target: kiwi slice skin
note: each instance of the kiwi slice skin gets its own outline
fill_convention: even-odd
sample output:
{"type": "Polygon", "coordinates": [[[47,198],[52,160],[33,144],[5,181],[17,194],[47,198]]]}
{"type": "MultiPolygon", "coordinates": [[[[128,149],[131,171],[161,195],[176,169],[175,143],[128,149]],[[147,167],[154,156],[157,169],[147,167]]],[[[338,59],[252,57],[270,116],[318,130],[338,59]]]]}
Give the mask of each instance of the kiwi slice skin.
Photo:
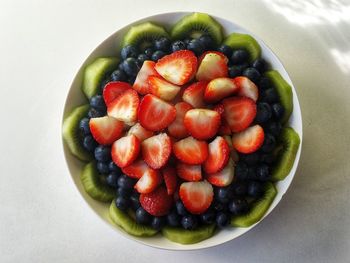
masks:
{"type": "Polygon", "coordinates": [[[274,70],[271,70],[267,72],[266,71],[265,75],[271,81],[275,88],[279,96],[281,104],[282,104],[285,110],[283,117],[281,120],[282,123],[286,123],[289,119],[289,118],[293,111],[293,95],[291,86],[285,81],[278,71],[274,70]]]}
{"type": "Polygon", "coordinates": [[[275,187],[272,182],[267,182],[265,185],[265,192],[263,196],[258,200],[253,203],[251,208],[249,212],[247,214],[233,217],[231,219],[231,226],[236,227],[248,227],[258,222],[264,215],[270,206],[275,197],[277,193],[277,191],[275,187]]]}
{"type": "Polygon", "coordinates": [[[194,13],[187,15],[180,19],[173,27],[171,31],[171,35],[172,39],[183,39],[187,37],[197,38],[206,32],[215,42],[218,46],[222,41],[223,37],[223,33],[222,26],[215,20],[207,14],[201,13],[194,13]]]}
{"type": "Polygon", "coordinates": [[[82,118],[86,116],[89,109],[89,105],[84,105],[76,107],[64,120],[62,128],[62,132],[63,138],[67,145],[71,153],[76,157],[82,161],[89,161],[92,159],[92,155],[84,149],[81,143],[79,133],[79,123],[82,118]]]}
{"type": "Polygon", "coordinates": [[[251,62],[255,60],[261,56],[261,48],[257,41],[251,36],[247,34],[235,33],[233,33],[226,37],[226,38],[223,43],[224,45],[228,45],[229,46],[233,49],[245,49],[249,54],[249,61],[251,62]]]}
{"type": "Polygon", "coordinates": [[[109,213],[112,222],[119,226],[125,231],[129,234],[140,237],[147,237],[155,235],[158,231],[150,227],[146,226],[136,223],[134,219],[129,215],[118,208],[116,206],[114,200],[113,200],[110,206],[109,213]]]}
{"type": "Polygon", "coordinates": [[[119,61],[119,59],[115,57],[102,57],[95,60],[85,68],[83,79],[83,84],[82,89],[87,98],[89,99],[98,93],[100,84],[102,80],[106,75],[110,73],[116,68],[119,61]]]}
{"type": "Polygon", "coordinates": [[[175,227],[166,226],[162,229],[162,233],[165,237],[174,242],[182,244],[194,244],[209,238],[214,234],[215,228],[215,224],[210,224],[212,225],[205,225],[198,228],[194,230],[186,230],[181,228],[175,227]]]}
{"type": "Polygon", "coordinates": [[[110,187],[106,185],[102,184],[100,177],[100,176],[97,170],[95,161],[89,162],[91,163],[86,164],[81,173],[81,181],[85,190],[88,194],[89,196],[98,201],[104,202],[108,202],[112,200],[115,196],[115,191],[110,187]]]}

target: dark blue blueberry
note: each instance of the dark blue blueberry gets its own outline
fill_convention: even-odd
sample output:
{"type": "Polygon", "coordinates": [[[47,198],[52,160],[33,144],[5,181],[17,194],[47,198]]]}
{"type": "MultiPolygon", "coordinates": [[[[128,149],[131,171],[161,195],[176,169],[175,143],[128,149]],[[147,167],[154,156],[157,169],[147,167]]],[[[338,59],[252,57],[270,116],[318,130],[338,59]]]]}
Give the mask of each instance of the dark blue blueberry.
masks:
{"type": "Polygon", "coordinates": [[[235,175],[238,180],[247,180],[248,178],[248,168],[247,164],[246,164],[243,162],[239,161],[236,166],[235,169],[235,175]]]}
{"type": "Polygon", "coordinates": [[[120,174],[121,173],[121,169],[112,161],[110,161],[108,165],[110,173],[111,172],[115,172],[120,174]]]}
{"type": "Polygon", "coordinates": [[[263,152],[267,153],[271,152],[274,148],[276,144],[276,142],[275,138],[272,134],[268,133],[265,133],[264,141],[262,146],[261,149],[263,152]]]}
{"type": "Polygon", "coordinates": [[[245,76],[255,83],[259,83],[259,82],[261,75],[257,69],[250,67],[246,69],[245,69],[242,74],[244,76],[245,76]]]}
{"type": "Polygon", "coordinates": [[[169,226],[176,227],[180,225],[180,223],[181,217],[175,212],[177,211],[173,211],[167,215],[167,223],[169,226]]]}
{"type": "Polygon", "coordinates": [[[266,128],[267,131],[276,137],[278,137],[280,135],[282,128],[282,126],[280,122],[270,122],[266,124],[264,128],[266,128]]]}
{"type": "Polygon", "coordinates": [[[99,173],[102,174],[108,174],[109,172],[108,163],[104,162],[97,162],[96,166],[99,173]]]}
{"type": "Polygon", "coordinates": [[[145,48],[144,54],[149,58],[151,58],[154,52],[155,51],[151,48],[147,48],[146,50],[145,48]]]}
{"type": "Polygon", "coordinates": [[[272,115],[272,113],[271,106],[267,103],[265,102],[261,102],[257,104],[257,111],[255,119],[255,122],[259,124],[264,123],[271,119],[272,115]]]}
{"type": "Polygon", "coordinates": [[[212,208],[216,211],[225,211],[227,207],[226,206],[226,205],[216,200],[215,199],[212,205],[212,208]]]}
{"type": "Polygon", "coordinates": [[[275,89],[273,88],[269,88],[265,90],[264,89],[261,95],[261,100],[269,103],[273,103],[278,102],[279,98],[277,93],[275,89]]]}
{"type": "Polygon", "coordinates": [[[129,82],[132,86],[134,82],[135,82],[136,78],[136,77],[137,76],[133,76],[129,78],[127,82],[129,82]]]}
{"type": "Polygon", "coordinates": [[[247,212],[249,207],[247,202],[245,199],[241,198],[235,198],[229,203],[228,207],[230,212],[234,215],[238,215],[243,214],[247,212]]]}
{"type": "Polygon", "coordinates": [[[262,165],[257,166],[256,171],[256,176],[257,180],[261,181],[265,181],[269,180],[271,176],[269,166],[265,164],[260,164],[262,165]]]}
{"type": "Polygon", "coordinates": [[[117,190],[117,196],[121,196],[127,198],[128,200],[130,195],[131,189],[121,188],[123,187],[118,187],[117,190]]]}
{"type": "Polygon", "coordinates": [[[153,217],[152,221],[151,222],[151,227],[157,230],[159,230],[164,226],[166,222],[166,218],[164,217],[153,217]]]}
{"type": "Polygon", "coordinates": [[[243,182],[235,182],[233,186],[232,185],[233,191],[233,193],[238,196],[241,196],[246,195],[247,191],[247,184],[243,182]]]}
{"type": "Polygon", "coordinates": [[[122,48],[121,52],[121,56],[122,60],[124,60],[128,58],[136,58],[138,55],[138,49],[135,47],[131,45],[128,45],[123,48],[122,48]]]}
{"type": "Polygon", "coordinates": [[[187,48],[187,49],[192,51],[193,52],[198,56],[204,52],[204,47],[200,41],[198,40],[200,39],[193,39],[188,43],[187,48]]]}
{"type": "Polygon", "coordinates": [[[111,80],[114,81],[124,81],[128,78],[127,77],[124,71],[119,69],[118,69],[114,71],[113,71],[111,75],[111,80]]]}
{"type": "Polygon", "coordinates": [[[186,46],[189,44],[192,39],[193,38],[187,38],[182,41],[184,42],[186,46]]]}
{"type": "Polygon", "coordinates": [[[266,61],[263,58],[259,58],[254,61],[253,60],[252,67],[256,69],[261,73],[265,72],[268,66],[266,61]]]}
{"type": "Polygon", "coordinates": [[[273,153],[265,153],[261,155],[261,157],[260,161],[263,163],[269,164],[269,165],[273,163],[275,161],[275,157],[273,153]]]}
{"type": "Polygon", "coordinates": [[[146,225],[150,223],[152,219],[152,216],[145,210],[141,207],[140,207],[136,210],[135,214],[136,220],[137,223],[144,224],[146,225]]]}
{"type": "Polygon", "coordinates": [[[227,226],[229,222],[230,217],[229,217],[227,213],[221,212],[219,212],[216,216],[216,223],[219,228],[223,228],[227,226]]]}
{"type": "Polygon", "coordinates": [[[241,64],[247,62],[248,58],[249,58],[249,54],[246,50],[242,49],[237,49],[239,50],[235,50],[232,52],[231,61],[234,65],[241,64]]]}
{"type": "Polygon", "coordinates": [[[158,50],[156,51],[152,54],[152,55],[151,59],[156,62],[157,61],[166,55],[166,53],[162,51],[158,50]]]}
{"type": "Polygon", "coordinates": [[[136,76],[139,70],[139,65],[138,67],[137,60],[134,58],[128,58],[122,62],[122,67],[124,71],[129,77],[133,77],[136,76]]]}
{"type": "Polygon", "coordinates": [[[93,138],[91,135],[88,135],[84,137],[83,141],[83,145],[86,150],[90,152],[93,152],[98,144],[97,143],[93,138]]]}
{"type": "Polygon", "coordinates": [[[173,53],[174,52],[181,50],[185,50],[186,49],[186,45],[183,41],[179,40],[178,40],[174,42],[173,41],[171,48],[173,53]]]}
{"type": "Polygon", "coordinates": [[[106,107],[103,97],[100,95],[97,95],[93,96],[90,100],[90,106],[94,108],[99,111],[104,112],[106,111],[106,107]]]}
{"type": "Polygon", "coordinates": [[[82,135],[89,135],[91,133],[90,130],[89,124],[89,120],[88,118],[85,118],[81,119],[81,120],[79,124],[79,128],[81,132],[82,135]]]}
{"type": "Polygon", "coordinates": [[[198,224],[196,217],[192,215],[186,215],[182,217],[181,222],[182,227],[187,230],[191,230],[196,228],[198,224]]]}
{"type": "Polygon", "coordinates": [[[130,196],[130,198],[131,204],[134,210],[136,210],[141,206],[140,203],[139,198],[140,194],[135,191],[133,191],[130,196]]]}
{"type": "Polygon", "coordinates": [[[126,198],[122,196],[118,196],[115,200],[116,205],[119,209],[123,210],[127,210],[129,206],[129,200],[126,198]]]}
{"type": "Polygon", "coordinates": [[[94,108],[90,108],[90,110],[88,112],[88,117],[90,118],[94,118],[103,117],[105,114],[105,112],[100,111],[94,108]]]}
{"type": "Polygon", "coordinates": [[[137,59],[137,61],[139,65],[140,69],[142,66],[144,61],[149,60],[149,57],[148,56],[144,54],[140,54],[137,59]]]}
{"type": "Polygon", "coordinates": [[[230,58],[232,55],[233,50],[232,49],[230,46],[224,45],[220,45],[222,46],[219,46],[217,50],[220,52],[221,52],[228,58],[230,58]]]}
{"type": "Polygon", "coordinates": [[[110,161],[111,157],[111,148],[107,146],[101,145],[100,145],[96,147],[94,152],[95,158],[98,161],[102,162],[106,162],[110,161]]]}
{"type": "Polygon", "coordinates": [[[256,167],[254,166],[249,166],[248,168],[248,172],[247,176],[249,180],[257,178],[256,177],[256,167]]]}
{"type": "Polygon", "coordinates": [[[207,211],[200,215],[200,220],[205,224],[210,224],[214,223],[216,215],[215,212],[216,211],[212,209],[208,209],[207,211]]]}
{"type": "Polygon", "coordinates": [[[247,192],[249,196],[256,198],[261,197],[264,192],[264,188],[262,183],[257,181],[252,181],[248,183],[248,188],[247,192]]]}
{"type": "Polygon", "coordinates": [[[217,189],[215,198],[216,197],[218,201],[224,204],[228,203],[229,201],[232,197],[232,189],[229,187],[221,187],[217,189]]]}
{"type": "Polygon", "coordinates": [[[229,66],[228,73],[228,74],[230,78],[234,78],[240,76],[241,76],[242,72],[240,67],[238,66],[231,66],[230,68],[229,66]]]}
{"type": "Polygon", "coordinates": [[[211,37],[207,34],[204,34],[198,38],[199,42],[201,43],[204,48],[204,50],[210,50],[214,49],[215,43],[211,37]]]}
{"type": "Polygon", "coordinates": [[[179,200],[178,200],[175,205],[176,207],[176,209],[178,214],[183,216],[188,214],[188,212],[184,206],[184,204],[179,200]]]}
{"type": "Polygon", "coordinates": [[[135,183],[135,180],[125,175],[121,175],[118,179],[118,187],[128,189],[132,189],[135,183]]]}
{"type": "Polygon", "coordinates": [[[154,46],[156,50],[158,50],[166,52],[166,53],[169,52],[170,46],[171,43],[169,39],[165,37],[161,37],[163,38],[160,38],[154,41],[154,46]]]}
{"type": "Polygon", "coordinates": [[[233,66],[237,67],[241,72],[240,76],[241,75],[243,74],[243,70],[244,72],[249,66],[249,64],[247,63],[243,63],[239,65],[235,65],[233,66]]]}
{"type": "Polygon", "coordinates": [[[255,165],[259,162],[260,158],[260,157],[259,153],[255,152],[254,153],[248,154],[242,154],[240,155],[240,159],[246,163],[246,164],[251,165],[255,165]]]}
{"type": "Polygon", "coordinates": [[[272,87],[272,85],[270,79],[268,77],[262,76],[260,79],[258,86],[260,88],[258,89],[265,90],[272,87]]]}
{"type": "Polygon", "coordinates": [[[276,103],[272,105],[272,112],[274,117],[278,120],[279,120],[284,116],[285,110],[283,106],[279,103],[276,103]]]}
{"type": "Polygon", "coordinates": [[[111,172],[106,178],[106,183],[110,186],[114,188],[116,188],[118,185],[118,179],[120,175],[119,173],[111,172]]]}

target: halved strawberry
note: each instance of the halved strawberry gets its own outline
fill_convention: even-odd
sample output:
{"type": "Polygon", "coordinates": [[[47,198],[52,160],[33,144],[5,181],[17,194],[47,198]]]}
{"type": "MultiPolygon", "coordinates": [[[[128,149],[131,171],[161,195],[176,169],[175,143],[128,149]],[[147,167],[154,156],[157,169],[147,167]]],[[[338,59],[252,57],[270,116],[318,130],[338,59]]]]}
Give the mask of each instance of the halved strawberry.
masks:
{"type": "Polygon", "coordinates": [[[143,141],[141,145],[142,149],[142,155],[147,164],[154,169],[158,169],[164,166],[167,162],[170,156],[172,149],[170,137],[165,133],[161,133],[159,134],[151,137],[143,141]]]}
{"type": "Polygon", "coordinates": [[[248,78],[243,76],[238,76],[240,77],[235,77],[233,80],[238,88],[239,89],[238,94],[240,96],[246,97],[250,98],[256,102],[258,98],[258,89],[256,85],[248,78]]]}
{"type": "Polygon", "coordinates": [[[149,167],[145,161],[141,159],[134,161],[133,163],[123,168],[122,167],[122,172],[126,175],[132,178],[138,179],[142,177],[146,172],[153,172],[150,170],[154,170],[150,167],[149,167]]]}
{"type": "Polygon", "coordinates": [[[225,116],[224,111],[224,107],[221,103],[214,106],[213,110],[219,113],[221,118],[221,124],[219,128],[218,133],[220,135],[231,135],[232,133],[230,127],[227,122],[225,116]]]}
{"type": "Polygon", "coordinates": [[[206,173],[215,173],[223,169],[226,165],[229,160],[230,154],[230,150],[228,145],[224,138],[220,136],[217,136],[208,146],[209,152],[208,157],[204,163],[203,166],[206,173]]]}
{"type": "Polygon", "coordinates": [[[189,104],[185,102],[180,102],[175,105],[176,111],[176,117],[175,121],[170,124],[168,128],[168,131],[171,136],[178,138],[183,138],[189,136],[189,134],[187,130],[184,125],[184,117],[187,111],[191,110],[192,106],[189,104]]]}
{"type": "Polygon", "coordinates": [[[193,77],[196,72],[197,68],[197,59],[195,55],[192,51],[186,50],[181,50],[165,56],[159,60],[156,64],[155,68],[158,73],[165,79],[170,82],[177,85],[182,85],[188,82],[193,77]]]}
{"type": "Polygon", "coordinates": [[[172,196],[167,194],[167,190],[162,186],[160,187],[154,191],[148,194],[141,194],[139,199],[140,201],[141,206],[150,214],[154,216],[163,216],[169,213],[170,210],[173,204],[173,198],[172,196]]]}
{"type": "Polygon", "coordinates": [[[206,180],[213,185],[220,187],[222,187],[227,186],[231,184],[234,178],[234,163],[230,158],[229,161],[225,167],[220,171],[215,173],[209,174],[206,175],[206,180]]]}
{"type": "Polygon", "coordinates": [[[238,152],[248,154],[248,153],[252,153],[258,150],[262,145],[264,141],[264,132],[263,128],[259,125],[254,125],[241,132],[237,133],[232,136],[232,140],[233,146],[238,152]]]}
{"type": "Polygon", "coordinates": [[[230,151],[230,156],[234,163],[237,163],[239,161],[239,157],[238,153],[233,146],[232,141],[232,140],[231,136],[225,135],[227,136],[223,136],[223,137],[227,143],[229,147],[230,151]]]}
{"type": "Polygon", "coordinates": [[[150,131],[149,131],[143,127],[142,127],[140,123],[137,123],[131,127],[128,132],[128,135],[134,134],[134,135],[138,137],[138,138],[141,142],[150,137],[154,135],[154,132],[150,131]]]}
{"type": "Polygon", "coordinates": [[[168,195],[172,195],[175,193],[177,186],[177,177],[175,168],[170,166],[168,166],[164,168],[163,167],[162,172],[163,178],[165,183],[168,195]]]}
{"type": "Polygon", "coordinates": [[[196,79],[200,81],[209,81],[216,78],[223,77],[227,77],[228,73],[227,58],[216,52],[209,51],[204,54],[203,58],[199,64],[199,66],[196,75],[196,79]]]}
{"type": "Polygon", "coordinates": [[[142,176],[137,182],[134,187],[135,188],[137,192],[145,194],[153,192],[162,182],[163,179],[159,171],[157,170],[149,169],[151,170],[146,170],[146,171],[142,176]]]}
{"type": "Polygon", "coordinates": [[[206,142],[197,140],[192,137],[188,137],[186,138],[181,140],[173,144],[173,151],[177,159],[178,159],[185,163],[190,164],[199,164],[203,163],[206,159],[208,155],[208,146],[206,142]]]}
{"type": "Polygon", "coordinates": [[[155,69],[155,67],[156,63],[152,61],[147,60],[145,61],[144,61],[142,66],[137,75],[132,88],[136,90],[139,94],[144,95],[150,93],[148,79],[149,76],[159,76],[158,72],[155,69]]]}
{"type": "Polygon", "coordinates": [[[112,117],[106,116],[102,117],[96,118],[91,118],[89,122],[89,125],[91,133],[94,139],[100,144],[106,145],[111,144],[116,140],[121,137],[123,131],[124,125],[124,123],[112,117]]]}
{"type": "Polygon", "coordinates": [[[181,89],[180,87],[169,82],[165,80],[160,77],[154,76],[150,76],[148,79],[149,86],[150,92],[151,93],[156,96],[164,100],[169,101],[173,100],[181,89]]]}
{"type": "Polygon", "coordinates": [[[217,78],[212,80],[207,84],[204,95],[204,100],[209,103],[214,103],[219,101],[224,98],[234,94],[238,92],[238,87],[233,80],[234,79],[221,77],[222,78],[217,78]]]}
{"type": "Polygon", "coordinates": [[[148,130],[153,131],[160,131],[168,126],[175,120],[176,116],[176,108],[172,105],[160,99],[153,95],[147,94],[141,101],[139,108],[138,115],[139,121],[142,126],[148,130]]]}
{"type": "Polygon", "coordinates": [[[123,137],[114,142],[111,149],[111,153],[113,162],[117,165],[122,168],[127,166],[131,164],[137,157],[139,153],[140,149],[140,140],[134,135],[128,135],[130,136],[123,137]]]}
{"type": "Polygon", "coordinates": [[[204,97],[204,93],[206,88],[207,82],[201,81],[199,82],[195,82],[185,89],[182,97],[183,101],[187,102],[195,108],[201,108],[205,106],[204,97]]]}
{"type": "Polygon", "coordinates": [[[137,113],[139,105],[139,97],[136,91],[132,89],[128,89],[122,93],[116,98],[108,105],[107,110],[108,115],[122,121],[130,123],[135,122],[137,119],[137,113]]]}
{"type": "Polygon", "coordinates": [[[208,139],[214,136],[217,132],[219,128],[221,122],[221,118],[219,113],[215,111],[207,109],[193,109],[186,112],[184,119],[184,125],[188,131],[193,137],[197,139],[202,140],[208,139]]]}
{"type": "Polygon", "coordinates": [[[244,97],[234,97],[223,100],[225,112],[224,112],[226,120],[232,132],[239,132],[247,128],[253,121],[256,115],[256,104],[252,99],[244,97]]]}
{"type": "Polygon", "coordinates": [[[185,207],[190,213],[195,214],[200,214],[206,211],[212,203],[214,194],[212,185],[206,181],[200,181],[198,182],[185,182],[181,184],[179,192],[180,198],[183,203],[185,207]]]}
{"type": "Polygon", "coordinates": [[[107,106],[116,98],[122,93],[128,89],[132,87],[131,86],[129,83],[126,82],[117,81],[113,82],[110,82],[106,84],[103,90],[103,96],[105,103],[107,106]]]}
{"type": "Polygon", "coordinates": [[[176,166],[177,175],[181,178],[187,181],[199,181],[203,178],[202,177],[201,165],[192,165],[180,162],[178,162],[176,166]]]}

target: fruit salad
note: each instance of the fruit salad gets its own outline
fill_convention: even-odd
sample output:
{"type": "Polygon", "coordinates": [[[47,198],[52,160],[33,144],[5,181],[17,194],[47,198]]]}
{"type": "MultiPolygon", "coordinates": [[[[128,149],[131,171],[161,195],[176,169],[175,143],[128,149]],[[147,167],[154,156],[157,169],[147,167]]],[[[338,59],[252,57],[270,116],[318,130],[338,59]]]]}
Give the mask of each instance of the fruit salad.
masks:
{"type": "Polygon", "coordinates": [[[87,194],[97,201],[111,203],[109,211],[111,221],[131,235],[147,237],[160,233],[171,241],[183,244],[192,244],[211,237],[217,231],[223,231],[230,227],[248,227],[258,222],[265,214],[277,193],[275,183],[289,175],[300,143],[299,135],[287,124],[293,109],[293,96],[291,87],[282,77],[261,55],[261,49],[257,41],[250,35],[233,32],[225,37],[221,24],[205,13],[192,13],[184,17],[169,29],[149,22],[131,27],[122,40],[119,57],[100,57],[88,64],[84,72],[82,90],[89,102],[72,110],[63,122],[63,138],[72,155],[86,163],[81,173],[81,182],[87,194]]]}

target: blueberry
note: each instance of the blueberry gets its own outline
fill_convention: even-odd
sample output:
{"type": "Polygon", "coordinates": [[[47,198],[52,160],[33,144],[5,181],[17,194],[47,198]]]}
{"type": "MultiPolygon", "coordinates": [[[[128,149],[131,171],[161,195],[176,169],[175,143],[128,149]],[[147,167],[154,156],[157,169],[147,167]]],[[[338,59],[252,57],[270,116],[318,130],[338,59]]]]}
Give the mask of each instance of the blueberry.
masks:
{"type": "Polygon", "coordinates": [[[80,120],[79,124],[79,128],[81,132],[82,135],[89,135],[90,133],[89,120],[88,118],[84,118],[80,120]]]}
{"type": "Polygon", "coordinates": [[[248,195],[253,197],[256,198],[261,197],[264,191],[263,184],[257,181],[251,181],[248,185],[248,195]]]}
{"type": "Polygon", "coordinates": [[[166,53],[162,51],[158,50],[153,53],[151,58],[153,61],[157,61],[166,55],[166,53]]]}
{"type": "Polygon", "coordinates": [[[118,187],[117,190],[117,196],[121,196],[127,199],[129,199],[130,194],[131,190],[132,189],[121,188],[123,187],[118,187]]]}
{"type": "Polygon", "coordinates": [[[258,86],[260,89],[265,90],[269,88],[271,88],[272,85],[270,79],[267,77],[262,76],[260,79],[258,86]]]}
{"type": "Polygon", "coordinates": [[[269,132],[276,137],[278,137],[280,135],[282,128],[282,127],[281,123],[277,122],[269,122],[265,127],[267,130],[269,132]]]}
{"type": "Polygon", "coordinates": [[[229,201],[232,197],[232,192],[230,187],[219,187],[216,193],[217,194],[216,197],[218,201],[224,204],[228,203],[229,201]]]}
{"type": "Polygon", "coordinates": [[[97,95],[93,96],[90,100],[90,106],[94,108],[99,111],[104,112],[106,111],[106,107],[103,97],[100,95],[97,95]]]}
{"type": "Polygon", "coordinates": [[[154,41],[154,46],[156,50],[164,51],[165,52],[169,52],[170,46],[171,43],[169,39],[165,37],[161,37],[163,38],[160,38],[154,41]]]}
{"type": "Polygon", "coordinates": [[[152,216],[145,210],[141,207],[140,207],[136,210],[135,214],[136,220],[137,223],[144,224],[146,225],[150,223],[152,219],[152,216]]]}
{"type": "Polygon", "coordinates": [[[106,183],[110,186],[114,188],[116,188],[118,185],[118,179],[120,175],[119,173],[111,172],[106,178],[106,183]]]}
{"type": "Polygon", "coordinates": [[[260,181],[266,181],[270,179],[270,174],[271,176],[269,166],[265,164],[260,164],[262,165],[257,166],[256,171],[256,178],[260,181]]]}
{"type": "Polygon", "coordinates": [[[134,191],[130,194],[130,198],[131,204],[134,210],[136,210],[141,206],[140,203],[139,198],[140,194],[135,191],[134,191]]]}
{"type": "Polygon", "coordinates": [[[188,43],[187,48],[187,49],[192,51],[193,52],[198,56],[203,53],[204,49],[204,47],[200,41],[198,40],[200,39],[193,39],[188,43]]]}
{"type": "Polygon", "coordinates": [[[235,175],[238,180],[247,180],[248,178],[248,167],[245,163],[240,161],[241,162],[238,162],[235,168],[235,175]]]}
{"type": "Polygon", "coordinates": [[[133,76],[131,77],[126,81],[129,83],[132,85],[133,85],[134,81],[135,83],[136,77],[137,76],[133,76]]]}
{"type": "Polygon", "coordinates": [[[137,58],[137,62],[139,67],[141,68],[143,64],[144,61],[149,60],[149,57],[148,56],[144,54],[140,54],[137,58]]]}
{"type": "Polygon", "coordinates": [[[125,210],[129,207],[129,203],[128,199],[127,199],[122,196],[118,196],[115,200],[116,205],[119,209],[124,210],[125,210]]]}
{"type": "Polygon", "coordinates": [[[152,221],[151,222],[151,227],[157,230],[159,230],[165,225],[166,221],[165,217],[153,217],[152,221]]]}
{"type": "Polygon", "coordinates": [[[240,159],[246,163],[246,164],[251,165],[256,165],[259,161],[260,157],[259,153],[255,152],[254,153],[248,154],[242,154],[240,155],[240,159]]]}
{"type": "Polygon", "coordinates": [[[127,77],[124,71],[119,69],[118,69],[114,71],[113,71],[111,75],[111,80],[114,81],[124,81],[128,78],[127,77]]]}
{"type": "Polygon", "coordinates": [[[122,67],[125,72],[129,77],[133,77],[136,76],[139,70],[139,65],[138,67],[137,60],[135,58],[131,58],[129,57],[121,63],[122,65],[122,67]]]}
{"type": "Polygon", "coordinates": [[[135,183],[135,181],[131,178],[125,175],[121,175],[118,179],[118,183],[117,181],[119,187],[122,188],[128,189],[132,189],[135,183]]]}
{"type": "Polygon", "coordinates": [[[255,119],[255,122],[259,124],[264,123],[271,119],[272,115],[272,113],[271,106],[267,103],[265,102],[261,102],[257,104],[257,111],[255,119]]]}
{"type": "Polygon", "coordinates": [[[230,78],[234,78],[241,75],[242,73],[241,68],[238,66],[231,66],[230,68],[229,66],[228,73],[228,74],[230,78]]]}
{"type": "Polygon", "coordinates": [[[94,108],[90,108],[90,110],[88,112],[88,117],[91,118],[103,117],[105,114],[105,112],[100,111],[94,108]]]}
{"type": "Polygon", "coordinates": [[[249,66],[249,64],[248,63],[244,63],[239,65],[233,65],[236,67],[241,71],[241,74],[240,75],[244,74],[242,72],[246,70],[249,66]]]}
{"type": "Polygon", "coordinates": [[[257,69],[250,67],[249,67],[243,71],[242,75],[245,76],[255,83],[257,84],[259,82],[261,75],[257,69]]]}
{"type": "Polygon", "coordinates": [[[261,150],[266,153],[267,153],[271,152],[274,148],[276,144],[276,142],[275,138],[272,134],[266,133],[265,136],[263,144],[261,148],[261,150]]]}
{"type": "Polygon", "coordinates": [[[207,211],[200,215],[200,220],[205,224],[212,224],[215,220],[215,211],[212,209],[208,209],[207,211]]]}
{"type": "Polygon", "coordinates": [[[121,51],[121,58],[124,60],[128,58],[136,58],[138,56],[138,52],[137,48],[131,45],[126,45],[128,46],[123,47],[121,51]]]}
{"type": "Polygon", "coordinates": [[[247,175],[248,179],[255,179],[256,177],[256,167],[254,166],[249,166],[248,169],[248,171],[247,175]]]}
{"type": "Polygon", "coordinates": [[[230,58],[232,55],[233,50],[232,49],[230,46],[224,45],[220,45],[222,46],[219,46],[217,50],[220,52],[221,52],[228,58],[230,58]]]}
{"type": "Polygon", "coordinates": [[[110,147],[102,145],[100,145],[96,147],[94,152],[95,158],[97,161],[104,162],[110,161],[111,157],[111,151],[110,147]]]}
{"type": "Polygon", "coordinates": [[[212,205],[213,209],[216,211],[225,211],[227,207],[226,206],[226,205],[216,200],[215,200],[212,205]]]}
{"type": "Polygon", "coordinates": [[[112,161],[110,161],[108,165],[110,173],[111,172],[115,172],[120,174],[121,173],[121,169],[112,161]]]}
{"type": "Polygon", "coordinates": [[[177,212],[178,214],[183,216],[188,214],[188,213],[182,202],[179,200],[178,200],[175,205],[176,207],[177,212]]]}
{"type": "Polygon", "coordinates": [[[84,137],[83,141],[83,145],[86,150],[90,152],[93,152],[98,144],[97,143],[93,138],[91,135],[88,135],[84,137]]]}
{"type": "Polygon", "coordinates": [[[181,219],[179,215],[175,212],[177,211],[173,211],[167,215],[167,224],[170,226],[176,227],[180,225],[180,219],[181,219]]]}
{"type": "Polygon", "coordinates": [[[253,60],[252,67],[256,69],[261,73],[265,72],[268,66],[266,61],[264,59],[260,58],[259,58],[254,61],[253,60]]]}
{"type": "Polygon", "coordinates": [[[246,50],[242,49],[237,49],[239,50],[234,50],[232,53],[231,60],[234,65],[241,64],[242,64],[247,61],[249,57],[249,53],[246,50]]]}
{"type": "Polygon", "coordinates": [[[277,93],[274,88],[269,88],[265,90],[264,89],[261,96],[261,100],[266,102],[271,103],[278,102],[279,98],[277,93]]]}
{"type": "Polygon", "coordinates": [[[223,228],[227,226],[229,222],[229,216],[226,214],[228,213],[220,212],[216,215],[216,223],[219,228],[223,228]]]}
{"type": "Polygon", "coordinates": [[[260,160],[262,163],[271,164],[275,161],[275,156],[271,153],[265,153],[261,155],[261,159],[260,160]]]}
{"type": "Polygon", "coordinates": [[[187,38],[182,41],[184,42],[186,46],[189,44],[192,39],[193,38],[187,38]]]}
{"type": "Polygon", "coordinates": [[[178,41],[173,42],[171,46],[172,52],[175,52],[180,50],[184,50],[186,49],[186,45],[183,41],[179,40],[176,40],[178,41]]]}
{"type": "Polygon", "coordinates": [[[246,200],[242,198],[235,198],[230,202],[228,206],[231,213],[231,214],[235,215],[239,215],[247,212],[249,207],[248,208],[248,204],[246,200]]]}
{"type": "Polygon", "coordinates": [[[144,54],[149,58],[151,58],[154,52],[155,51],[151,48],[147,48],[146,50],[145,48],[144,54]]]}
{"type": "Polygon", "coordinates": [[[102,174],[108,174],[109,172],[108,163],[104,162],[97,162],[96,166],[99,173],[102,174]]]}
{"type": "Polygon", "coordinates": [[[279,120],[284,116],[285,110],[283,106],[279,103],[276,103],[272,105],[272,112],[274,117],[278,120],[279,120]]]}
{"type": "Polygon", "coordinates": [[[233,185],[232,189],[233,187],[233,193],[238,196],[242,196],[246,194],[247,192],[247,184],[243,182],[237,182],[233,185]]]}
{"type": "Polygon", "coordinates": [[[198,38],[199,41],[204,48],[206,50],[210,50],[214,48],[215,44],[212,38],[207,34],[204,34],[198,38]]]}
{"type": "Polygon", "coordinates": [[[192,215],[186,215],[182,217],[181,222],[182,227],[187,230],[191,230],[196,228],[198,223],[196,217],[192,215]]]}

